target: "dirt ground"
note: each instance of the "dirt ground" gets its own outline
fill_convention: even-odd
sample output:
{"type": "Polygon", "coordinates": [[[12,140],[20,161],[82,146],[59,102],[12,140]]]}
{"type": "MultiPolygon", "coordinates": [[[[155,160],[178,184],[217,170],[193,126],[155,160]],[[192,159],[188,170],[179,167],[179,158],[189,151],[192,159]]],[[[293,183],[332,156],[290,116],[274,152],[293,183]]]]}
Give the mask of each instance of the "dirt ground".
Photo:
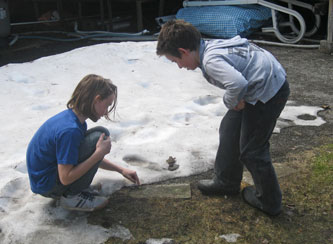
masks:
{"type": "MultiPolygon", "coordinates": [[[[306,49],[279,47],[259,45],[273,53],[286,69],[291,89],[290,100],[294,101],[299,105],[306,105],[321,106],[325,109],[318,114],[327,122],[319,127],[301,126],[291,127],[283,129],[280,134],[273,134],[271,141],[271,150],[274,163],[280,163],[299,170],[296,174],[280,179],[283,196],[284,211],[279,217],[271,218],[247,206],[239,196],[227,198],[223,197],[209,197],[201,195],[196,186],[198,180],[212,176],[212,171],[191,177],[174,179],[163,183],[190,183],[192,194],[191,199],[130,199],[126,193],[132,189],[124,189],[111,196],[109,205],[106,209],[90,215],[89,222],[93,224],[101,225],[106,228],[119,224],[129,229],[134,238],[127,241],[111,237],[107,243],[143,243],[150,238],[171,238],[177,243],[228,243],[218,236],[224,234],[237,233],[241,235],[236,243],[311,243],[333,243],[333,231],[332,192],[321,193],[318,189],[317,202],[312,205],[300,204],[295,196],[302,191],[308,170],[306,165],[317,152],[319,147],[333,142],[333,56],[321,53],[316,49],[306,49]]],[[[0,50],[0,66],[10,63],[15,63],[31,61],[40,57],[68,51],[78,47],[96,44],[98,42],[87,40],[65,43],[31,40],[19,40],[15,45],[9,48],[0,50]]]]}

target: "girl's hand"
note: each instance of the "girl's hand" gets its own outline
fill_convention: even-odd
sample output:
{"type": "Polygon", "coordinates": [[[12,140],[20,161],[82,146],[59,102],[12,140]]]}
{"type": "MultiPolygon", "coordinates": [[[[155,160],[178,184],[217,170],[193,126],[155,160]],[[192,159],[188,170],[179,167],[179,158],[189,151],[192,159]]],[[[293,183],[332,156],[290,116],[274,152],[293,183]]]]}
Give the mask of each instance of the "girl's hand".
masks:
{"type": "Polygon", "coordinates": [[[124,168],[122,172],[122,175],[129,180],[134,183],[138,185],[140,185],[140,182],[138,177],[136,173],[136,171],[124,168]]]}
{"type": "Polygon", "coordinates": [[[110,152],[111,148],[111,141],[109,136],[107,137],[106,138],[104,133],[102,133],[96,145],[96,151],[100,152],[103,156],[103,157],[110,152]]]}

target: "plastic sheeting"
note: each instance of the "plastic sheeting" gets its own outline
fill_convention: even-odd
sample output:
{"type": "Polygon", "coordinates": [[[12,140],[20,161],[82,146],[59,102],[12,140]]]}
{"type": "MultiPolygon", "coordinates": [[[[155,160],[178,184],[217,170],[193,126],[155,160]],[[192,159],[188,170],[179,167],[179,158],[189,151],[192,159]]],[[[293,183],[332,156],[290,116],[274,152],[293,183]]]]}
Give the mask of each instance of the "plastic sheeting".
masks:
{"type": "Polygon", "coordinates": [[[182,19],[192,24],[202,33],[212,37],[223,38],[231,38],[238,35],[245,37],[252,33],[254,31],[271,23],[271,9],[266,7],[254,4],[254,5],[213,6],[191,7],[183,8],[178,11],[176,15],[176,19],[182,19]]]}

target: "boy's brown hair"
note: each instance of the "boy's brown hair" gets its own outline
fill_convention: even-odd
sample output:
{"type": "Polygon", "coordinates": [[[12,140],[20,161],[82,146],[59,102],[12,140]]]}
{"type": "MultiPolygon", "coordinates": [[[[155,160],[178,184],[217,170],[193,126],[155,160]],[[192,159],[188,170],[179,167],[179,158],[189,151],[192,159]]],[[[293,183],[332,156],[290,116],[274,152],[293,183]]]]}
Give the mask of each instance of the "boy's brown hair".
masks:
{"type": "Polygon", "coordinates": [[[116,106],[117,102],[117,87],[112,83],[110,79],[106,79],[100,76],[93,74],[89,74],[82,79],[77,86],[74,91],[70,99],[67,104],[67,108],[73,109],[79,113],[95,122],[97,121],[96,113],[94,107],[94,99],[98,94],[102,100],[107,98],[109,96],[114,94],[114,100],[112,105],[108,111],[108,114],[104,116],[106,119],[110,120],[108,115],[111,111],[115,111],[116,106]]]}
{"type": "Polygon", "coordinates": [[[199,31],[192,25],[188,23],[183,20],[170,20],[163,25],[158,38],[157,49],[156,53],[160,56],[168,54],[176,57],[181,58],[181,54],[179,53],[178,48],[183,48],[192,51],[198,50],[200,45],[201,35],[199,31]]]}

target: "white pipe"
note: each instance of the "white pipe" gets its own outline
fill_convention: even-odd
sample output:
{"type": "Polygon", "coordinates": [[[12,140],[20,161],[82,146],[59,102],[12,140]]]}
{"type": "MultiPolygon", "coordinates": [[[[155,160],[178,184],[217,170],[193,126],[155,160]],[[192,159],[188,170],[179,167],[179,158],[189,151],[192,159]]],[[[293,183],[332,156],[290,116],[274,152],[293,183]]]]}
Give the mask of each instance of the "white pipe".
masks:
{"type": "Polygon", "coordinates": [[[47,20],[45,21],[35,21],[27,22],[13,23],[9,24],[12,26],[21,25],[38,24],[49,23],[59,22],[59,20],[47,20]]]}
{"type": "Polygon", "coordinates": [[[10,46],[14,45],[17,41],[19,37],[17,36],[19,35],[14,35],[13,41],[12,39],[9,43],[9,47],[10,46]]]}
{"type": "Polygon", "coordinates": [[[149,33],[148,29],[147,31],[146,29],[140,32],[136,33],[126,33],[118,32],[100,31],[81,31],[78,29],[78,25],[77,22],[75,22],[74,27],[75,32],[79,34],[106,34],[110,36],[120,37],[123,36],[127,37],[128,36],[141,36],[149,33]]]}
{"type": "Polygon", "coordinates": [[[317,49],[319,49],[320,45],[307,45],[293,44],[285,43],[275,42],[259,40],[249,40],[249,41],[257,43],[270,45],[277,46],[287,47],[300,48],[317,49]]]}

